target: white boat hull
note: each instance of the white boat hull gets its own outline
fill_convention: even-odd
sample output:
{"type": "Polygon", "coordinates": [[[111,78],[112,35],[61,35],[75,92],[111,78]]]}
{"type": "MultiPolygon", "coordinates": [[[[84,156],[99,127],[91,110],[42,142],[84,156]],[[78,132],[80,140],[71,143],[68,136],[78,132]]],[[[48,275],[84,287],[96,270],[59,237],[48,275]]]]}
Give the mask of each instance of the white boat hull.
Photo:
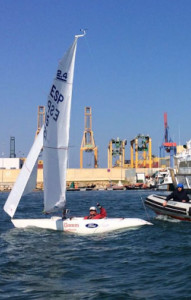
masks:
{"type": "Polygon", "coordinates": [[[169,185],[167,184],[160,184],[162,185],[158,184],[156,187],[157,190],[165,190],[165,191],[169,190],[169,185]]]}
{"type": "Polygon", "coordinates": [[[63,220],[59,217],[53,217],[50,219],[12,219],[12,223],[13,223],[15,227],[19,228],[36,227],[46,229],[56,230],[61,231],[79,234],[93,234],[109,232],[117,230],[132,228],[136,228],[145,225],[152,225],[152,224],[144,220],[137,218],[114,218],[94,219],[86,220],[83,218],[75,217],[68,219],[63,220]]]}
{"type": "Polygon", "coordinates": [[[145,205],[153,210],[156,214],[161,215],[166,215],[171,217],[177,219],[185,221],[191,221],[191,204],[190,202],[186,203],[173,201],[172,200],[168,201],[166,206],[164,208],[163,204],[166,199],[166,197],[165,196],[157,195],[151,195],[147,197],[145,201],[145,205]]]}

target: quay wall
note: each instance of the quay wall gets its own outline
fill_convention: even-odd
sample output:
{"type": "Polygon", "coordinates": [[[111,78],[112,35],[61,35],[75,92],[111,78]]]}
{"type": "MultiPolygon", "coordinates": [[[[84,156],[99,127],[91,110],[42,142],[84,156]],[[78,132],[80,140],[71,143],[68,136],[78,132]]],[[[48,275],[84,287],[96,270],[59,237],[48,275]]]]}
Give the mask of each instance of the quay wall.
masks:
{"type": "MultiPolygon", "coordinates": [[[[151,175],[155,173],[159,168],[151,169],[144,168],[138,169],[129,169],[113,168],[109,170],[106,168],[99,168],[95,169],[67,169],[67,182],[68,184],[73,181],[81,184],[87,182],[93,184],[97,184],[103,182],[116,181],[116,182],[120,180],[125,181],[129,183],[134,183],[135,179],[136,173],[143,173],[147,175],[151,175]]],[[[19,173],[21,169],[0,169],[0,189],[11,189],[16,180],[19,173]]],[[[38,169],[37,178],[37,187],[41,188],[43,185],[43,169],[38,169]]]]}

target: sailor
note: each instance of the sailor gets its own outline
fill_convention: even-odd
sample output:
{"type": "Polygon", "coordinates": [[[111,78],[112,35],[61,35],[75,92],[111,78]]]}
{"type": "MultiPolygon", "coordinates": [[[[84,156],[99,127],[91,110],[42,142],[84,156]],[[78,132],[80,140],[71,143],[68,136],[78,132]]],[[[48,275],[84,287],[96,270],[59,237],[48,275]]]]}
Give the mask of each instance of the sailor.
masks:
{"type": "Polygon", "coordinates": [[[105,218],[107,214],[105,209],[98,203],[97,202],[97,206],[100,210],[100,212],[98,215],[96,207],[92,206],[89,210],[90,212],[89,216],[85,216],[84,219],[100,219],[105,218]]]}
{"type": "Polygon", "coordinates": [[[63,209],[62,214],[62,220],[65,220],[66,218],[66,209],[63,209]]]}
{"type": "Polygon", "coordinates": [[[185,190],[184,191],[184,187],[183,184],[179,183],[177,186],[177,187],[171,194],[166,197],[166,201],[164,201],[163,206],[166,206],[167,205],[167,201],[171,199],[178,202],[185,202],[183,203],[189,202],[189,198],[185,190]]]}

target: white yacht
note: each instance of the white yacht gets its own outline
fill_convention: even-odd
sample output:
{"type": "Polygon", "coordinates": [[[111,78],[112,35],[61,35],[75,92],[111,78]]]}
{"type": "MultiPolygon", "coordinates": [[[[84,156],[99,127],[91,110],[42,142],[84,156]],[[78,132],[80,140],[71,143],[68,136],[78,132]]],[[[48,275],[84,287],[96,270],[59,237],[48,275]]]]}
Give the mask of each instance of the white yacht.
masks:
{"type": "Polygon", "coordinates": [[[177,172],[175,175],[176,184],[181,183],[183,184],[185,189],[191,190],[191,140],[190,140],[186,143],[186,147],[185,150],[175,156],[175,158],[177,161],[177,172]]]}
{"type": "Polygon", "coordinates": [[[172,187],[173,183],[170,170],[168,169],[164,169],[166,170],[161,170],[156,173],[155,178],[155,185],[157,190],[171,190],[171,185],[172,187]]]}

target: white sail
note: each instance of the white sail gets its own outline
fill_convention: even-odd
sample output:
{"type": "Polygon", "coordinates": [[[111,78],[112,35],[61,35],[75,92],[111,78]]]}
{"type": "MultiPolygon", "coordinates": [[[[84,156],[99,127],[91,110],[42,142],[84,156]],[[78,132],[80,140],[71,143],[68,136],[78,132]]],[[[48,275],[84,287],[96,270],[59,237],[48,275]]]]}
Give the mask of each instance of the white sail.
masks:
{"type": "Polygon", "coordinates": [[[57,71],[56,77],[53,82],[47,101],[44,134],[44,141],[43,160],[44,164],[43,168],[44,188],[44,211],[49,212],[65,207],[66,176],[68,152],[70,117],[71,104],[73,80],[74,69],[76,50],[78,36],[76,36],[73,43],[60,62],[57,71]]]}
{"type": "Polygon", "coordinates": [[[42,126],[41,130],[36,138],[32,147],[20,172],[14,185],[4,206],[4,209],[12,218],[14,215],[21,198],[24,194],[26,194],[31,191],[34,186],[34,182],[36,177],[37,167],[37,160],[43,146],[43,128],[42,126]]]}
{"type": "Polygon", "coordinates": [[[23,193],[22,196],[29,194],[30,192],[36,188],[37,181],[37,177],[38,161],[38,157],[36,161],[36,162],[33,168],[28,181],[25,188],[23,193]]]}

